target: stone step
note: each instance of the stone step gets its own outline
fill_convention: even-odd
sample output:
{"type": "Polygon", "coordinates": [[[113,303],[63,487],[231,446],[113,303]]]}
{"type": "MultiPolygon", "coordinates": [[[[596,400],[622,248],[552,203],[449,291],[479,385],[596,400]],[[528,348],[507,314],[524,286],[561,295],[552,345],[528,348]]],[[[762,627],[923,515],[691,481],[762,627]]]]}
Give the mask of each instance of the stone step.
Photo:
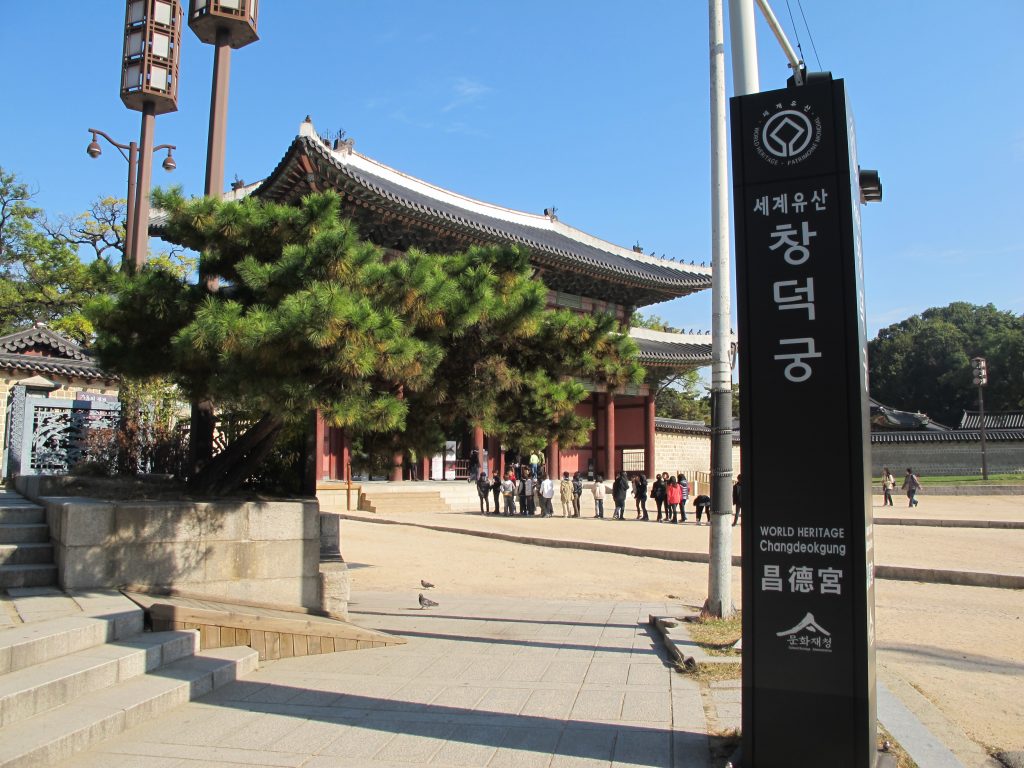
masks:
{"type": "Polygon", "coordinates": [[[0,544],[41,543],[47,543],[51,539],[48,525],[44,523],[0,523],[0,544]]]}
{"type": "Polygon", "coordinates": [[[100,690],[146,673],[191,655],[199,650],[199,634],[194,630],[146,633],[132,638],[89,648],[0,676],[0,722],[5,727],[77,699],[82,699],[100,690]]]}
{"type": "Polygon", "coordinates": [[[56,585],[58,576],[56,564],[50,563],[8,564],[0,565],[0,589],[23,587],[39,587],[56,585]]]}
{"type": "Polygon", "coordinates": [[[23,721],[12,727],[0,729],[0,768],[34,768],[58,763],[91,746],[159,716],[176,707],[235,680],[256,669],[258,654],[250,648],[234,647],[205,651],[93,694],[84,701],[74,701],[23,721]]]}
{"type": "Polygon", "coordinates": [[[0,524],[6,524],[45,523],[45,511],[43,507],[27,502],[23,504],[4,503],[0,504],[0,524]]]}
{"type": "Polygon", "coordinates": [[[143,610],[134,605],[129,609],[110,611],[101,616],[72,616],[17,625],[0,631],[0,675],[22,669],[89,648],[140,634],[143,630],[143,610]]]}
{"type": "Polygon", "coordinates": [[[6,544],[0,545],[0,565],[41,564],[53,564],[53,546],[48,543],[30,543],[26,544],[6,544]]]}

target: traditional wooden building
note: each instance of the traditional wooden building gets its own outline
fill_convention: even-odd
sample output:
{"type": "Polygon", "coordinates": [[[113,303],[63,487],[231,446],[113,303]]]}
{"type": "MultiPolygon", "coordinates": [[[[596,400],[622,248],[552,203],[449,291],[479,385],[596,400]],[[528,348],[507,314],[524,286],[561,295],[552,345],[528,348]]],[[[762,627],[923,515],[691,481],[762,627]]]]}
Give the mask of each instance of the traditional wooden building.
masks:
{"type": "MultiPolygon", "coordinates": [[[[363,237],[397,254],[413,247],[435,252],[456,252],[473,245],[514,244],[528,250],[531,262],[549,290],[549,305],[586,313],[609,312],[626,321],[635,309],[711,288],[711,268],[657,257],[609,243],[559,221],[552,209],[536,215],[473,199],[420,180],[356,152],[352,140],[330,142],[319,136],[308,117],[281,160],[265,180],[246,186],[239,185],[227,196],[237,198],[249,195],[276,202],[297,202],[304,194],[330,189],[342,196],[342,214],[356,222],[363,237]]],[[[610,477],[620,469],[654,472],[654,399],[645,386],[612,393],[596,385],[578,411],[596,422],[589,443],[581,446],[550,446],[546,458],[550,470],[587,472],[591,468],[610,477]]],[[[702,366],[710,363],[710,336],[705,334],[676,334],[634,329],[631,333],[640,348],[640,360],[646,366],[702,366]]],[[[318,480],[346,479],[349,464],[348,447],[343,432],[318,421],[318,480]]],[[[478,430],[472,435],[450,437],[460,442],[465,455],[473,448],[491,458],[489,469],[498,470],[502,455],[499,444],[478,430]]],[[[424,459],[418,477],[431,479],[431,463],[424,459]]],[[[401,478],[400,468],[392,477],[401,478]]]]}

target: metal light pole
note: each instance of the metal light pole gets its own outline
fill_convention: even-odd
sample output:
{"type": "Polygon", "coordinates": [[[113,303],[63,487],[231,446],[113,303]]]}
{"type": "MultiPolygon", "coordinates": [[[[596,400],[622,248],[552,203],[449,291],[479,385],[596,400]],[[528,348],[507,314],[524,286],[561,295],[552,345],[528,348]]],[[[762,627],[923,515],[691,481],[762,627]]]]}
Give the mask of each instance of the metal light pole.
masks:
{"type": "Polygon", "coordinates": [[[732,382],[730,318],[731,314],[730,289],[729,186],[727,148],[723,14],[722,0],[709,0],[711,137],[712,263],[712,420],[711,491],[712,505],[708,597],[703,608],[704,614],[726,618],[735,613],[731,592],[732,536],[729,520],[732,510],[732,382]]]}
{"type": "Polygon", "coordinates": [[[133,270],[140,269],[148,254],[148,230],[150,185],[152,168],[152,153],[158,149],[152,146],[155,116],[177,110],[177,92],[182,12],[179,0],[127,0],[126,9],[121,84],[121,98],[126,107],[143,113],[138,145],[131,143],[126,147],[113,141],[100,131],[93,131],[94,137],[88,151],[93,158],[99,154],[99,147],[95,140],[95,135],[101,135],[121,151],[128,150],[129,172],[129,227],[131,234],[128,243],[129,261],[133,270]],[[136,160],[136,170],[131,169],[133,155],[136,160]]]}
{"type": "Polygon", "coordinates": [[[206,196],[219,197],[223,194],[224,163],[231,54],[231,48],[241,48],[259,39],[257,34],[258,0],[190,0],[188,24],[201,41],[215,46],[213,77],[211,94],[205,190],[206,196]]]}
{"type": "MultiPolygon", "coordinates": [[[[145,260],[145,252],[140,258],[135,249],[136,245],[135,236],[136,224],[135,217],[139,190],[144,189],[148,195],[148,182],[144,187],[138,180],[139,145],[134,141],[126,145],[113,140],[109,135],[98,129],[88,128],[93,137],[86,150],[88,155],[93,158],[99,157],[103,152],[96,136],[101,137],[117,149],[129,164],[127,196],[126,200],[125,247],[124,259],[122,263],[122,270],[127,272],[138,269],[145,260]]],[[[176,146],[168,143],[153,147],[153,153],[166,149],[167,155],[162,164],[163,169],[169,172],[177,168],[172,153],[176,146]]]]}
{"type": "Polygon", "coordinates": [[[982,476],[984,480],[988,480],[987,456],[986,447],[986,432],[983,389],[987,384],[987,363],[984,357],[976,357],[971,360],[973,371],[973,382],[978,388],[980,432],[982,463],[982,476]]]}
{"type": "MultiPolygon", "coordinates": [[[[200,41],[215,45],[215,51],[210,110],[205,187],[205,196],[218,198],[223,194],[224,164],[231,49],[242,47],[257,40],[258,0],[189,0],[188,24],[200,41]]],[[[213,402],[207,397],[199,397],[191,405],[189,461],[189,473],[193,478],[202,467],[211,460],[213,452],[213,440],[216,421],[213,402]]],[[[199,279],[210,293],[216,292],[219,284],[218,276],[204,273],[201,259],[199,279]]]]}

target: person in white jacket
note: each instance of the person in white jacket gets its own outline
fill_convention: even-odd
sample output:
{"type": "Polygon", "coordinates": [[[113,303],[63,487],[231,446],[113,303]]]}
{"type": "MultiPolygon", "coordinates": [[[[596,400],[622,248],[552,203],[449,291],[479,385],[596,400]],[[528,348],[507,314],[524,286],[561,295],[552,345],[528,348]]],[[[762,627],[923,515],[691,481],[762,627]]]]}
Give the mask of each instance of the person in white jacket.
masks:
{"type": "Polygon", "coordinates": [[[603,505],[606,489],[603,476],[598,474],[595,479],[592,491],[594,497],[595,511],[594,518],[603,518],[604,509],[603,505]]]}
{"type": "Polygon", "coordinates": [[[541,485],[541,494],[543,506],[542,516],[553,517],[553,509],[552,500],[555,492],[554,485],[550,478],[544,473],[541,485]]]}

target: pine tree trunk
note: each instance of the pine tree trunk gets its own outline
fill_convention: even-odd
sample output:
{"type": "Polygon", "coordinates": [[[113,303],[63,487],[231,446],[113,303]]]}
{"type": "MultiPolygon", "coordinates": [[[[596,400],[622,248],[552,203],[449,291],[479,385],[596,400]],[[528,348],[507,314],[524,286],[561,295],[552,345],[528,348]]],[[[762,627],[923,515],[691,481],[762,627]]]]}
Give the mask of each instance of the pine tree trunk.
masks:
{"type": "Polygon", "coordinates": [[[255,471],[273,447],[283,427],[283,420],[278,416],[266,413],[238,439],[233,442],[204,466],[189,482],[189,489],[192,494],[221,496],[233,492],[255,471]]]}
{"type": "Polygon", "coordinates": [[[216,425],[216,418],[212,401],[208,398],[194,400],[191,406],[187,475],[191,483],[212,460],[214,436],[216,425]]]}

